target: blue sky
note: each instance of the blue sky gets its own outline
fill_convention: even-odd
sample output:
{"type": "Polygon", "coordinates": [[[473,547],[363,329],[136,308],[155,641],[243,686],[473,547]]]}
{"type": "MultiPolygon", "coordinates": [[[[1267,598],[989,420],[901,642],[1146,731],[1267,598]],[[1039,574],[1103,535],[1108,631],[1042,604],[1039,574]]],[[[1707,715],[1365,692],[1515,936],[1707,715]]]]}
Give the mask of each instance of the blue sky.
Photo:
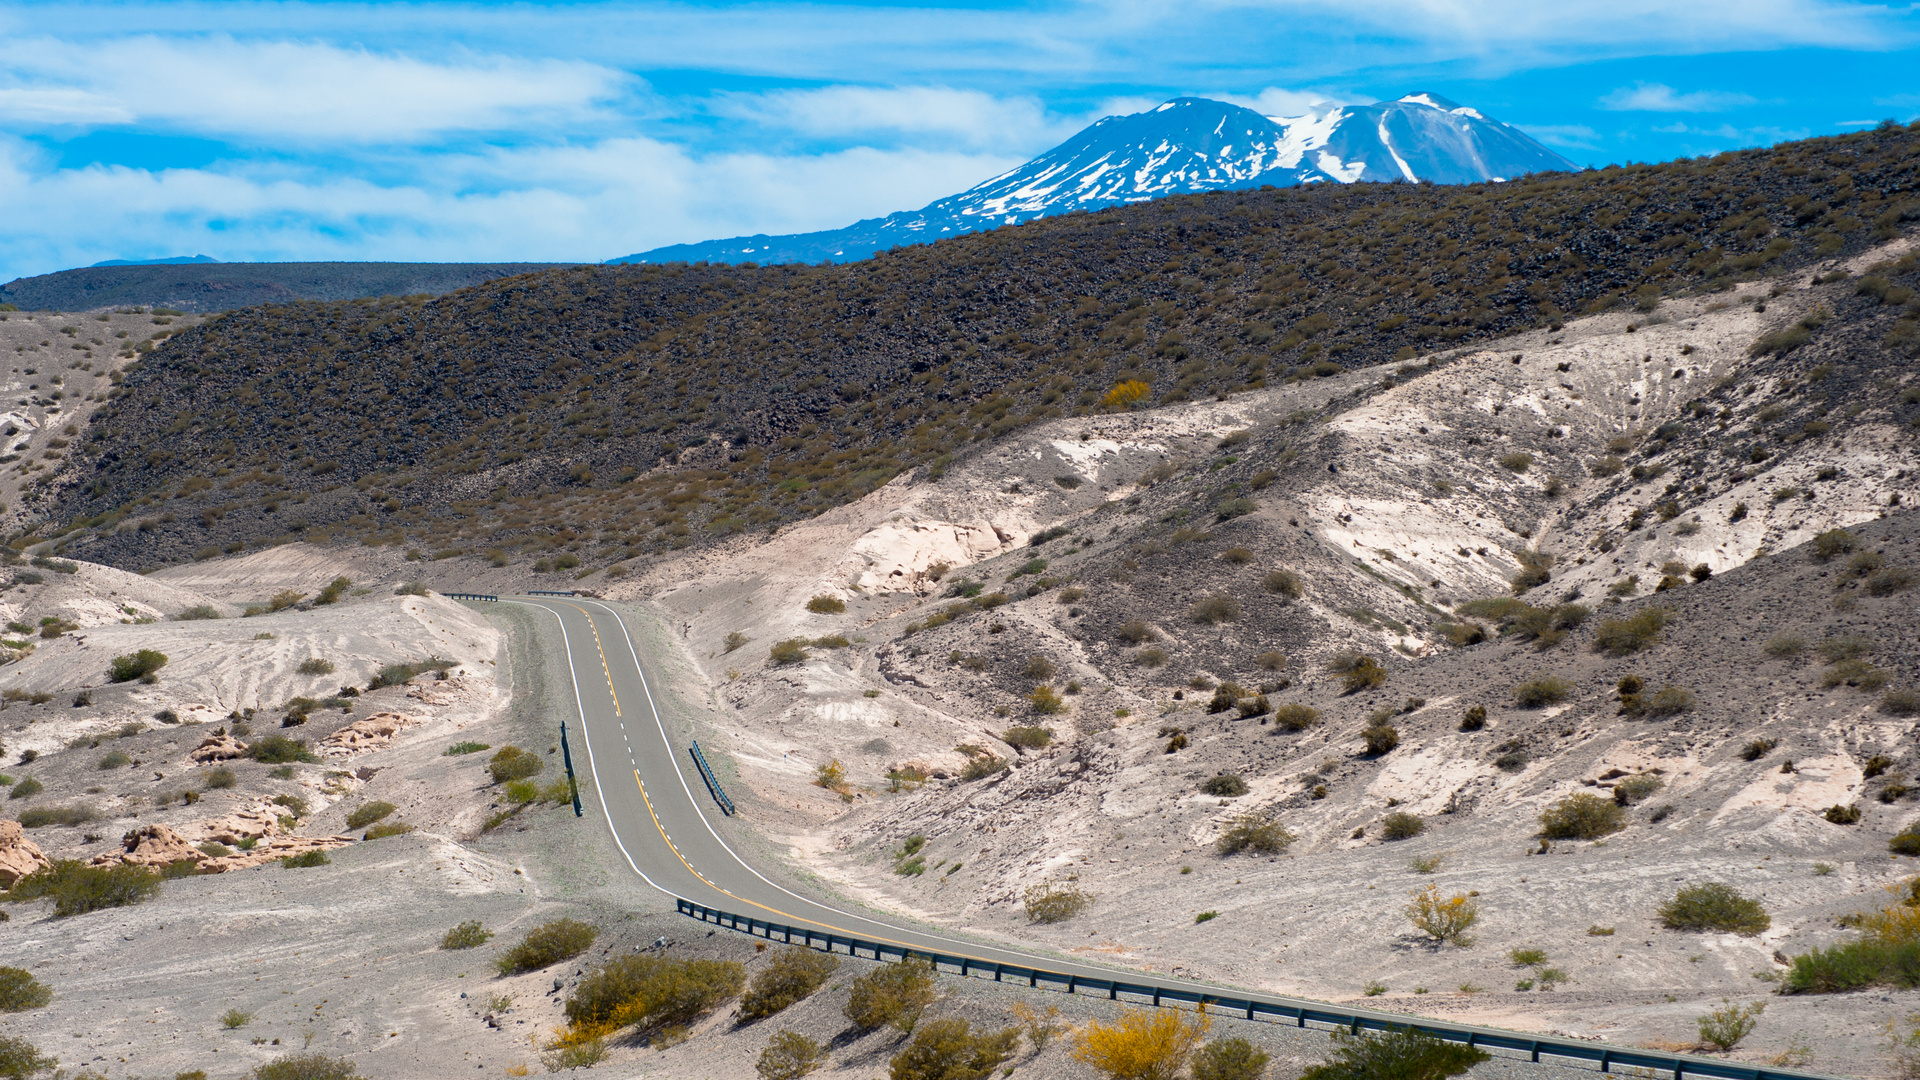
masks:
{"type": "Polygon", "coordinates": [[[1920,116],[1920,8],[1821,0],[1562,0],[1205,0],[897,5],[878,3],[215,3],[0,3],[0,280],[117,258],[207,254],[223,260],[599,260],[667,244],[748,233],[809,231],[921,205],[1008,169],[1104,114],[1135,111],[1180,93],[1219,97],[1285,115],[1322,101],[1361,102],[1431,90],[1519,126],[1581,164],[1673,159],[1920,116]]]}

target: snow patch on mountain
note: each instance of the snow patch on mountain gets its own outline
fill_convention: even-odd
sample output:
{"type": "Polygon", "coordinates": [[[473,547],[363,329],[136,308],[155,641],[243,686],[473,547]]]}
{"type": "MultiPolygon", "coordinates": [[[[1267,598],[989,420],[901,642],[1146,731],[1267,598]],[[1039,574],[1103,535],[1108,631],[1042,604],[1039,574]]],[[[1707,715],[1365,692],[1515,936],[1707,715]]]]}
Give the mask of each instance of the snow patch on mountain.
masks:
{"type": "Polygon", "coordinates": [[[782,262],[853,261],[900,244],[919,243],[1064,213],[1093,210],[1172,195],[1263,186],[1392,181],[1451,183],[1497,182],[1532,172],[1576,169],[1575,165],[1513,127],[1431,93],[1419,92],[1369,106],[1326,106],[1295,117],[1272,117],[1232,104],[1200,98],[1175,98],[1143,113],[1106,117],[1023,165],[921,209],[858,222],[844,229],[785,236],[760,235],[655,249],[611,262],[782,262]]]}

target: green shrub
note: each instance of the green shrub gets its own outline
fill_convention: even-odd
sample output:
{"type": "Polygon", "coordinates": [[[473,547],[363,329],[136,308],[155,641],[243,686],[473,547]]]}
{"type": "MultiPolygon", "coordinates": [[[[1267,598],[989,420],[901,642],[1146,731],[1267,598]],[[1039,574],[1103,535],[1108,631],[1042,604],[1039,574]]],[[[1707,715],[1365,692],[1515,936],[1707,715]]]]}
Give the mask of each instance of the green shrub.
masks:
{"type": "Polygon", "coordinates": [[[1263,585],[1268,592],[1292,600],[1297,600],[1302,596],[1304,591],[1302,578],[1292,570],[1278,569],[1268,573],[1263,580],[1263,585]]]}
{"type": "Polygon", "coordinates": [[[776,953],[754,977],[740,1004],[741,1021],[752,1021],[771,1016],[808,997],[818,990],[839,966],[839,959],[831,954],[797,946],[791,946],[776,953]]]}
{"type": "Polygon", "coordinates": [[[1790,659],[1802,657],[1808,648],[1804,638],[1798,634],[1784,633],[1769,638],[1763,647],[1764,654],[1776,659],[1790,659]]]}
{"type": "Polygon", "coordinates": [[[1463,732],[1472,732],[1484,729],[1487,717],[1487,712],[1484,706],[1477,705],[1465,711],[1459,725],[1459,730],[1463,732]]]}
{"type": "Polygon", "coordinates": [[[1209,778],[1201,784],[1200,790],[1207,795],[1225,798],[1245,795],[1249,789],[1245,779],[1238,774],[1222,774],[1209,778]]]}
{"type": "Polygon", "coordinates": [[[1464,1073],[1491,1057],[1487,1052],[1458,1042],[1450,1042],[1417,1033],[1409,1028],[1397,1028],[1377,1037],[1358,1037],[1336,1031],[1334,1055],[1327,1060],[1304,1071],[1298,1080],[1439,1080],[1464,1073]]]}
{"type": "Polygon", "coordinates": [[[9,799],[25,799],[44,791],[44,784],[36,778],[29,777],[19,781],[13,785],[9,793],[9,799]]]}
{"type": "Polygon", "coordinates": [[[299,674],[311,676],[335,673],[336,666],[329,660],[318,657],[311,657],[299,664],[297,670],[299,674]]]}
{"type": "Polygon", "coordinates": [[[1769,753],[1778,745],[1776,740],[1763,738],[1749,741],[1742,749],[1739,756],[1744,760],[1750,762],[1755,761],[1769,753]]]}
{"type": "Polygon", "coordinates": [[[1920,856],[1920,820],[1907,826],[1889,840],[1889,850],[1895,854],[1910,856],[1920,856]]]}
{"type": "Polygon", "coordinates": [[[1225,857],[1247,850],[1262,854],[1276,854],[1284,852],[1297,838],[1276,821],[1272,821],[1257,813],[1244,813],[1231,820],[1216,841],[1214,850],[1225,857]]]}
{"type": "Polygon", "coordinates": [[[803,662],[810,657],[806,647],[810,642],[804,638],[790,638],[777,643],[770,648],[769,657],[773,664],[783,666],[803,662]]]}
{"type": "Polygon", "coordinates": [[[123,751],[113,750],[102,756],[96,763],[96,769],[103,771],[115,769],[130,765],[133,759],[123,751]]]}
{"type": "Polygon", "coordinates": [[[1319,714],[1317,710],[1304,704],[1288,704],[1276,708],[1272,714],[1276,730],[1288,732],[1300,732],[1312,727],[1318,722],[1319,714]]]}
{"type": "Polygon", "coordinates": [[[279,861],[284,868],[311,868],[330,864],[330,860],[323,850],[315,849],[300,854],[283,857],[279,861]]]}
{"type": "Polygon", "coordinates": [[[1540,708],[1565,701],[1575,688],[1572,683],[1556,676],[1543,676],[1519,685],[1514,691],[1515,703],[1523,708],[1540,708]]]}
{"type": "Polygon", "coordinates": [[[821,594],[813,597],[807,602],[806,607],[808,611],[820,614],[840,614],[845,612],[846,608],[844,601],[837,597],[829,594],[821,594]]]}
{"type": "Polygon", "coordinates": [[[1843,528],[1837,528],[1818,533],[1812,541],[1812,553],[1815,561],[1824,563],[1841,554],[1851,553],[1856,550],[1858,538],[1843,528]]]}
{"type": "Polygon", "coordinates": [[[1030,923],[1050,924],[1066,921],[1084,912],[1092,903],[1092,896],[1072,884],[1042,883],[1029,886],[1023,895],[1025,910],[1030,923]]]}
{"type": "Polygon", "coordinates": [[[1689,711],[1696,705],[1696,698],[1692,691],[1682,687],[1667,685],[1647,699],[1645,709],[1652,716],[1673,716],[1689,711]]]}
{"type": "Polygon", "coordinates": [[[253,1013],[236,1008],[230,1008],[221,1017],[222,1026],[230,1031],[243,1027],[252,1020],[253,1013]]]}
{"type": "Polygon", "coordinates": [[[1042,727],[1022,726],[1007,729],[1001,736],[1003,742],[1022,750],[1036,750],[1044,748],[1051,744],[1053,737],[1052,729],[1042,727]]]}
{"type": "Polygon", "coordinates": [[[15,1013],[43,1007],[53,999],[51,990],[25,969],[14,967],[0,967],[0,1012],[15,1013]]]}
{"type": "Polygon", "coordinates": [[[379,821],[395,812],[398,807],[388,802],[377,800],[363,803],[348,814],[345,820],[347,829],[358,829],[379,821]]]}
{"type": "Polygon", "coordinates": [[[1065,702],[1058,692],[1048,685],[1034,686],[1028,697],[1029,703],[1034,712],[1041,715],[1054,715],[1063,712],[1067,707],[1065,702]]]}
{"type": "Polygon", "coordinates": [[[56,860],[49,866],[16,881],[6,898],[18,902],[52,898],[56,917],[69,917],[113,907],[129,906],[150,899],[159,893],[161,878],[142,867],[124,863],[94,866],[75,860],[56,860]]]}
{"type": "Polygon", "coordinates": [[[1673,899],[1662,905],[1659,911],[1663,924],[1671,929],[1699,931],[1714,930],[1733,932],[1745,936],[1755,936],[1770,928],[1771,919],[1757,900],[1745,897],[1724,884],[1707,883],[1681,888],[1673,899]]]}
{"type": "Polygon", "coordinates": [[[1723,1052],[1732,1050],[1751,1032],[1765,1006],[1765,1002],[1755,1002],[1745,1008],[1728,1002],[1724,1007],[1697,1018],[1697,1029],[1702,1043],[1711,1045],[1723,1052]]]}
{"type": "Polygon", "coordinates": [[[1241,614],[1240,606],[1234,598],[1224,593],[1216,593],[1208,596],[1192,605],[1188,614],[1192,621],[1205,625],[1213,625],[1235,621],[1241,614]]]}
{"type": "Polygon", "coordinates": [[[444,950],[461,950],[478,947],[492,938],[493,934],[489,931],[485,930],[480,920],[468,920],[457,924],[446,932],[441,941],[440,947],[444,950]]]}
{"type": "Polygon", "coordinates": [[[100,815],[94,808],[82,805],[67,805],[52,807],[38,807],[24,811],[19,816],[19,821],[23,828],[38,828],[52,825],[73,826],[98,820],[100,815]]]}
{"type": "Polygon", "coordinates": [[[1503,455],[1498,459],[1501,466],[1515,473],[1525,473],[1536,460],[1532,454],[1524,452],[1514,452],[1503,455]]]}
{"type": "Polygon", "coordinates": [[[1841,993],[1878,985],[1909,989],[1920,986],[1920,941],[1886,941],[1875,938],[1862,938],[1794,957],[1783,983],[1783,993],[1841,993]]]}
{"type": "Polygon", "coordinates": [[[500,784],[537,775],[544,769],[544,761],[540,756],[520,747],[509,745],[497,750],[489,760],[488,768],[494,784],[500,784]]]}
{"type": "Polygon", "coordinates": [[[409,833],[415,830],[415,826],[404,822],[396,821],[389,821],[373,826],[363,836],[363,840],[370,841],[409,833]]]}
{"type": "Polygon", "coordinates": [[[236,786],[238,781],[237,776],[231,768],[220,766],[209,770],[202,775],[202,786],[204,790],[217,790],[230,789],[236,786]]]}
{"type": "Polygon", "coordinates": [[[1426,832],[1426,824],[1423,819],[1416,815],[1401,811],[1395,811],[1386,816],[1382,824],[1382,835],[1385,840],[1394,841],[1416,837],[1426,832]]]}
{"type": "Polygon", "coordinates": [[[334,579],[317,594],[313,602],[317,606],[337,603],[352,585],[351,580],[343,576],[339,576],[334,579]]]}
{"type": "MultiPolygon", "coordinates": [[[[631,955],[617,957],[584,978],[568,997],[564,1009],[568,1021],[577,1027],[606,1024],[637,1025],[644,1031],[688,1024],[740,993],[745,981],[744,968],[738,961],[684,960],[660,956],[631,955]]],[[[582,943],[579,951],[583,951],[590,940],[582,943]]]]}
{"type": "Polygon", "coordinates": [[[320,760],[308,747],[304,741],[292,739],[278,734],[269,734],[247,745],[247,756],[253,760],[267,764],[282,764],[295,762],[316,763],[320,760]]]}
{"type": "Polygon", "coordinates": [[[1361,731],[1365,753],[1370,756],[1379,756],[1389,753],[1398,746],[1400,738],[1397,728],[1384,722],[1374,722],[1361,731]]]}
{"type": "Polygon", "coordinates": [[[1602,620],[1596,629],[1595,648],[1614,657],[1623,657],[1650,647],[1658,642],[1661,632],[1672,618],[1672,612],[1666,608],[1648,607],[1625,619],[1613,618],[1602,620]]]}
{"type": "Polygon", "coordinates": [[[741,632],[736,630],[728,633],[724,641],[724,652],[731,653],[753,640],[741,632]]]}
{"type": "Polygon", "coordinates": [[[457,756],[484,751],[492,748],[489,744],[471,741],[463,741],[451,745],[443,752],[443,756],[457,756]]]}
{"type": "Polygon", "coordinates": [[[201,604],[186,609],[172,616],[171,621],[184,621],[217,620],[223,618],[219,610],[211,605],[201,604]]]}
{"type": "Polygon", "coordinates": [[[152,676],[167,664],[168,659],[165,654],[149,649],[142,649],[135,653],[118,656],[113,659],[110,666],[109,677],[112,682],[125,682],[152,676]]]}
{"type": "Polygon", "coordinates": [[[813,1040],[790,1030],[784,1030],[774,1035],[756,1062],[756,1072],[761,1080],[797,1080],[813,1072],[826,1062],[828,1055],[827,1049],[813,1040]]]}
{"type": "Polygon", "coordinates": [[[1618,779],[1614,784],[1613,793],[1615,802],[1622,806],[1629,806],[1641,801],[1663,788],[1665,783],[1660,777],[1646,773],[1618,779]]]}
{"type": "Polygon", "coordinates": [[[23,1038],[0,1034],[0,1076],[8,1080],[27,1080],[53,1070],[58,1064],[57,1058],[42,1054],[30,1043],[23,1038]]]}
{"type": "Polygon", "coordinates": [[[1206,1044],[1195,1054],[1191,1065],[1193,1080],[1259,1080],[1265,1073],[1270,1056],[1244,1039],[1236,1037],[1212,1041],[1206,1044]]]}
{"type": "Polygon", "coordinates": [[[353,1061],[345,1057],[331,1058],[319,1052],[294,1052],[257,1066],[252,1073],[252,1080],[364,1080],[353,1061]]]}
{"type": "Polygon", "coordinates": [[[496,959],[495,966],[502,975],[510,975],[542,968],[579,955],[591,946],[597,935],[595,928],[579,921],[563,918],[530,930],[520,942],[503,953],[496,959]]]}
{"type": "Polygon", "coordinates": [[[886,965],[853,980],[849,999],[843,1010],[848,1020],[861,1030],[870,1031],[890,1024],[902,1030],[911,1030],[926,1007],[934,1001],[934,969],[927,960],[907,957],[896,963],[886,965]]]}
{"type": "Polygon", "coordinates": [[[919,1025],[907,1047],[889,1062],[889,1080],[984,1080],[1016,1053],[1019,1043],[1019,1031],[1011,1027],[994,1032],[974,1032],[966,1019],[942,1018],[919,1025]]]}
{"type": "Polygon", "coordinates": [[[1559,840],[1573,839],[1586,840],[1598,839],[1627,827],[1625,810],[1613,801],[1583,791],[1557,801],[1540,814],[1541,835],[1548,839],[1559,840]]]}
{"type": "Polygon", "coordinates": [[[1351,694],[1377,687],[1385,682],[1388,674],[1385,668],[1372,657],[1347,651],[1337,653],[1326,662],[1326,670],[1341,677],[1346,693],[1351,694]]]}
{"type": "Polygon", "coordinates": [[[1885,715],[1906,717],[1920,715],[1920,692],[1903,688],[1888,691],[1879,702],[1878,711],[1885,715]]]}

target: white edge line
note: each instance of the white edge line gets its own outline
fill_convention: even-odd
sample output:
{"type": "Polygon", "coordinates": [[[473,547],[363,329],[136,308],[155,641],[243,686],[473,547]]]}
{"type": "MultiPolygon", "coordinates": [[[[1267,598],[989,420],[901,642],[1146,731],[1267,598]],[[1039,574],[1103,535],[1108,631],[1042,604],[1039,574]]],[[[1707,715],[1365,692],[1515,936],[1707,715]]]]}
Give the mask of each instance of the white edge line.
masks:
{"type": "Polygon", "coordinates": [[[570,638],[565,629],[564,621],[558,612],[541,604],[509,600],[504,602],[546,611],[555,618],[563,634],[563,650],[566,655],[576,700],[576,710],[579,716],[583,741],[586,745],[589,759],[589,770],[593,777],[596,797],[601,801],[603,815],[613,839],[636,874],[651,887],[664,894],[677,900],[687,899],[657,883],[640,869],[613,826],[611,812],[606,802],[604,785],[598,775],[584,711],[575,668],[571,654],[570,638]]]}
{"type": "Polygon", "coordinates": [[[942,942],[965,949],[993,949],[1035,960],[1051,959],[1041,954],[1029,954],[1004,946],[955,939],[849,912],[797,893],[769,879],[734,851],[716,831],[691,790],[651,695],[649,684],[624,620],[616,610],[603,602],[586,601],[602,608],[614,616],[621,628],[663,741],[668,751],[668,757],[693,809],[710,835],[740,866],[769,886],[801,902],[846,918],[861,921],[892,932],[917,935],[927,940],[942,942]]]}

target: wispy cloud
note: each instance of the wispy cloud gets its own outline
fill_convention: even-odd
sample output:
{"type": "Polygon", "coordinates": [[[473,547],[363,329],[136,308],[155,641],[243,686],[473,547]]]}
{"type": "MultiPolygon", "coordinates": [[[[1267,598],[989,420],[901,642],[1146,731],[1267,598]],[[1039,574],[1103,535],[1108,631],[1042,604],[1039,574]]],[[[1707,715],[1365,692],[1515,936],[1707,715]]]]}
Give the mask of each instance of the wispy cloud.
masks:
{"type": "Polygon", "coordinates": [[[140,124],[175,130],[276,143],[315,140],[366,142],[406,141],[457,131],[525,129],[541,123],[578,125],[604,115],[603,105],[636,89],[633,77],[592,63],[465,54],[440,61],[322,43],[238,40],[227,36],[182,40],[143,36],[104,42],[12,37],[0,44],[0,102],[20,103],[21,111],[7,109],[3,124],[140,124]]]}
{"type": "Polygon", "coordinates": [[[1585,125],[1570,124],[1566,125],[1520,125],[1521,130],[1548,145],[1571,149],[1594,150],[1599,148],[1600,134],[1594,129],[1585,125]]]}
{"type": "Polygon", "coordinates": [[[1084,124],[1082,119],[1052,115],[1038,98],[1029,95],[997,96],[982,91],[944,87],[878,87],[841,85],[818,88],[721,95],[711,107],[718,114],[751,121],[768,128],[816,138],[849,139],[908,144],[933,143],[954,148],[1028,151],[1065,137],[1084,124]]]}
{"type": "Polygon", "coordinates": [[[1640,82],[1631,87],[1619,88],[1601,98],[1599,104],[1601,108],[1616,111],[1682,112],[1719,112],[1754,104],[1757,100],[1746,94],[1706,90],[1681,93],[1664,84],[1640,82]]]}

